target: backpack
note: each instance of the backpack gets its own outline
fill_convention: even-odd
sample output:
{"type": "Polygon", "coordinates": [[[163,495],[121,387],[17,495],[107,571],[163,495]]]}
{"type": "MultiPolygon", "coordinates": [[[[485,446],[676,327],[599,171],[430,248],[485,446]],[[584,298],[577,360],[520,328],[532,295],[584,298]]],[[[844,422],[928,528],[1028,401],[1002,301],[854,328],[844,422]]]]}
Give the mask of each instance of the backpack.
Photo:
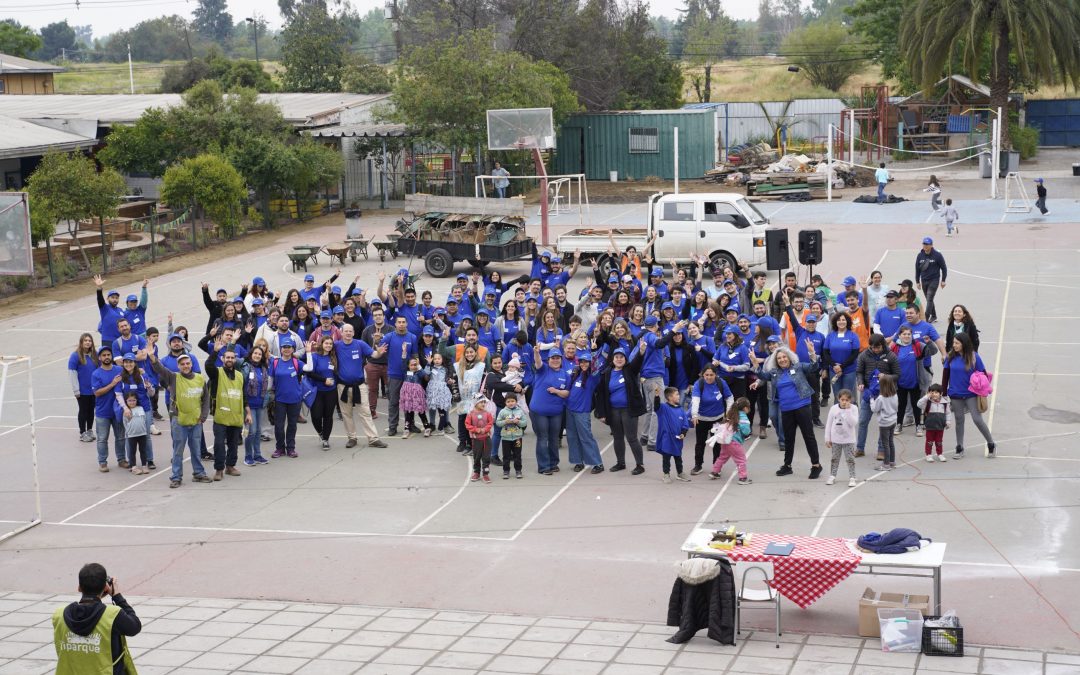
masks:
{"type": "Polygon", "coordinates": [[[726,422],[719,422],[714,424],[711,431],[711,435],[707,442],[711,445],[718,443],[722,445],[730,444],[733,440],[735,435],[735,430],[730,424],[726,422]]]}

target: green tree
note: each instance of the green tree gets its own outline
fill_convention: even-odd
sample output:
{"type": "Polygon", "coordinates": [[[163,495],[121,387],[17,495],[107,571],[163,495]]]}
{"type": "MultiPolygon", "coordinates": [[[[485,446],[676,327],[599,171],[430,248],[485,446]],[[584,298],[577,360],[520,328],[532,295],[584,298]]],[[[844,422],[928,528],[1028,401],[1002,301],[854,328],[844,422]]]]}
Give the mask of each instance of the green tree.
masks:
{"type": "Polygon", "coordinates": [[[130,29],[118,31],[104,38],[101,42],[99,51],[104,61],[125,62],[127,58],[127,49],[130,44],[133,59],[139,61],[159,62],[165,60],[193,59],[195,47],[199,46],[196,34],[192,34],[191,27],[187,20],[177,15],[156,18],[140,22],[130,29]]]}
{"type": "Polygon", "coordinates": [[[326,146],[309,139],[305,139],[289,148],[293,156],[294,169],[288,177],[287,186],[297,201],[299,215],[302,220],[305,216],[303,205],[309,200],[314,192],[337,182],[344,171],[344,161],[340,152],[335,148],[326,146]]]}
{"type": "MultiPolygon", "coordinates": [[[[54,235],[58,224],[64,222],[69,233],[73,234],[78,221],[94,217],[103,218],[114,215],[127,188],[121,174],[107,167],[99,172],[92,158],[78,153],[67,154],[51,152],[46,154],[28,180],[28,192],[31,211],[32,235],[33,242],[47,241],[54,235]]],[[[73,236],[85,265],[89,269],[89,261],[79,238],[73,236]]]]}
{"type": "Polygon", "coordinates": [[[226,237],[231,238],[237,233],[240,210],[240,202],[247,194],[243,178],[224,156],[217,154],[206,153],[185,160],[167,169],[163,177],[161,196],[166,203],[176,208],[184,208],[197,204],[226,237]]]}
{"type": "MultiPolygon", "coordinates": [[[[982,56],[987,49],[992,56],[988,74],[991,107],[1008,110],[1008,96],[1014,84],[1020,80],[1051,82],[1056,80],[1080,87],[1080,50],[1077,46],[1077,36],[1080,32],[1080,3],[1072,1],[1062,3],[1034,2],[1030,0],[917,0],[901,21],[900,50],[909,61],[916,80],[923,88],[929,89],[941,78],[954,53],[959,53],[964,71],[975,82],[983,75],[982,56]],[[1010,68],[1010,57],[1015,57],[1015,66],[1010,68]]],[[[1006,148],[1012,147],[1008,125],[1002,124],[1002,142],[1006,148]]]]}
{"type": "Polygon", "coordinates": [[[76,48],[76,33],[66,20],[61,22],[54,22],[43,27],[39,33],[43,44],[34,55],[38,58],[47,60],[60,58],[65,52],[76,48]]]}
{"type": "Polygon", "coordinates": [[[899,93],[913,93],[916,89],[906,59],[900,54],[899,43],[900,30],[906,7],[911,5],[911,0],[858,0],[844,12],[851,20],[851,30],[872,48],[867,49],[872,61],[882,66],[882,78],[900,81],[899,93]]]}
{"type": "Polygon", "coordinates": [[[405,123],[422,138],[439,143],[449,148],[473,148],[486,141],[486,109],[526,107],[552,107],[556,125],[580,107],[569,85],[569,78],[553,65],[534,61],[519,53],[500,51],[493,46],[493,34],[485,29],[410,50],[404,60],[404,75],[395,85],[392,97],[394,108],[386,115],[390,120],[405,123]]]}
{"type": "Polygon", "coordinates": [[[228,59],[214,46],[205,57],[197,57],[182,64],[171,66],[165,69],[160,86],[162,93],[183,93],[201,81],[209,79],[215,80],[226,91],[238,88],[250,88],[260,92],[275,91],[276,87],[271,77],[254,60],[228,59]]]}
{"type": "Polygon", "coordinates": [[[233,27],[231,15],[227,12],[227,0],[198,0],[198,6],[194,9],[192,26],[200,34],[220,44],[224,44],[231,35],[233,27]]]}
{"type": "Polygon", "coordinates": [[[373,61],[354,53],[349,58],[347,65],[343,68],[341,76],[341,91],[365,94],[380,94],[392,92],[393,82],[390,72],[384,67],[373,61]]]}
{"type": "Polygon", "coordinates": [[[273,223],[269,203],[273,193],[289,191],[291,177],[299,170],[296,153],[282,139],[260,135],[256,135],[238,139],[228,148],[227,155],[230,161],[245,178],[248,185],[254,190],[261,209],[264,226],[270,227],[273,223]]]}
{"type": "Polygon", "coordinates": [[[857,39],[840,22],[814,22],[789,34],[783,44],[783,51],[789,55],[788,59],[800,68],[803,75],[814,85],[838,92],[852,75],[860,71],[865,64],[864,52],[857,44],[857,39]]]}
{"type": "Polygon", "coordinates": [[[736,43],[737,33],[735,23],[721,10],[712,18],[704,12],[699,14],[687,28],[683,56],[691,63],[703,67],[703,78],[693,78],[693,86],[700,102],[711,102],[711,76],[714,65],[720,61],[731,56],[736,43]]]}
{"type": "Polygon", "coordinates": [[[33,29],[12,19],[5,19],[0,22],[0,53],[18,57],[28,57],[34,52],[42,48],[43,41],[33,29]]]}
{"type": "Polygon", "coordinates": [[[386,18],[382,8],[374,8],[362,17],[358,17],[352,31],[355,37],[353,44],[356,50],[375,62],[381,64],[386,64],[392,61],[396,55],[396,49],[391,21],[386,18]]]}
{"type": "Polygon", "coordinates": [[[324,4],[306,3],[296,7],[295,14],[283,30],[282,65],[286,68],[283,79],[285,91],[302,92],[336,92],[341,90],[341,75],[346,63],[346,51],[349,41],[349,34],[341,17],[329,14],[324,4]]]}

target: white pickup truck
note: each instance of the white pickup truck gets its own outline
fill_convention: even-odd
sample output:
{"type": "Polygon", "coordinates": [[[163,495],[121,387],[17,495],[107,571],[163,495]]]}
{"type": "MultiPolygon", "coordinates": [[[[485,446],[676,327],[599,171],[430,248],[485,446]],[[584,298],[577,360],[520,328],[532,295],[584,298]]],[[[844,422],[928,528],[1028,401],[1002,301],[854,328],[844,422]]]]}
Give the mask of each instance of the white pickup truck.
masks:
{"type": "MultiPolygon", "coordinates": [[[[609,228],[618,253],[633,245],[641,255],[655,233],[652,256],[656,261],[690,263],[690,255],[705,256],[715,265],[735,268],[736,260],[748,266],[763,265],[766,259],[765,233],[769,220],[743,195],[724,193],[672,194],[657,193],[649,198],[648,220],[646,228],[609,228]]],[[[583,259],[591,260],[605,269],[614,264],[608,252],[611,246],[608,228],[579,228],[557,237],[557,249],[563,255],[579,250],[583,259]]]]}

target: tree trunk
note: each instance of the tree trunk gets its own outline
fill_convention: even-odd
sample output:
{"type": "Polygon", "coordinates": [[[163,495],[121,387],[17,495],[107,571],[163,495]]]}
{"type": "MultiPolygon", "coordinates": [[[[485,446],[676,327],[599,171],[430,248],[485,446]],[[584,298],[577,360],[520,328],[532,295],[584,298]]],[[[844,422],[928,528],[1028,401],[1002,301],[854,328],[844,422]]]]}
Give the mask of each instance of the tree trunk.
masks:
{"type": "MultiPolygon", "coordinates": [[[[80,239],[76,234],[77,224],[76,221],[74,229],[72,226],[72,221],[67,221],[68,232],[71,236],[76,245],[84,264],[89,272],[94,273],[90,266],[90,262],[80,239]]],[[[104,245],[102,242],[102,248],[104,245]]]]}
{"type": "Polygon", "coordinates": [[[1010,42],[1009,27],[1006,19],[1002,18],[998,21],[996,41],[993,58],[993,71],[991,75],[990,90],[990,106],[996,111],[1000,108],[1002,112],[1002,118],[999,122],[1001,129],[1001,150],[1011,150],[1012,146],[1008,123],[1009,119],[1008,97],[1010,89],[1009,65],[1010,42]]]}
{"type": "Polygon", "coordinates": [[[694,89],[699,102],[705,102],[704,93],[702,87],[702,79],[695,75],[691,77],[691,82],[694,89]]]}
{"type": "Polygon", "coordinates": [[[712,64],[706,64],[704,67],[704,102],[711,102],[711,74],[712,64]]]}

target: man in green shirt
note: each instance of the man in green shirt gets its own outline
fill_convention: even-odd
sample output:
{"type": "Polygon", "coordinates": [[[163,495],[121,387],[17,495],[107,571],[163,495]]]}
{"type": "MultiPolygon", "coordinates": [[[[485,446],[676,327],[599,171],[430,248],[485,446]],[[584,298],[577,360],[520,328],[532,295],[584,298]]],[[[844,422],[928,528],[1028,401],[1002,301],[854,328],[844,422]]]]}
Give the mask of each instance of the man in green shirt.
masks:
{"type": "Polygon", "coordinates": [[[57,675],[82,675],[88,673],[123,675],[136,675],[136,670],[125,638],[137,635],[142,630],[141,622],[132,608],[121,595],[116,580],[108,576],[104,567],[97,563],[90,563],[83,566],[79,573],[79,590],[82,595],[81,599],[55,611],[52,617],[54,644],[58,659],[56,671],[57,675]],[[101,601],[106,595],[111,596],[113,604],[107,606],[101,601]]]}

